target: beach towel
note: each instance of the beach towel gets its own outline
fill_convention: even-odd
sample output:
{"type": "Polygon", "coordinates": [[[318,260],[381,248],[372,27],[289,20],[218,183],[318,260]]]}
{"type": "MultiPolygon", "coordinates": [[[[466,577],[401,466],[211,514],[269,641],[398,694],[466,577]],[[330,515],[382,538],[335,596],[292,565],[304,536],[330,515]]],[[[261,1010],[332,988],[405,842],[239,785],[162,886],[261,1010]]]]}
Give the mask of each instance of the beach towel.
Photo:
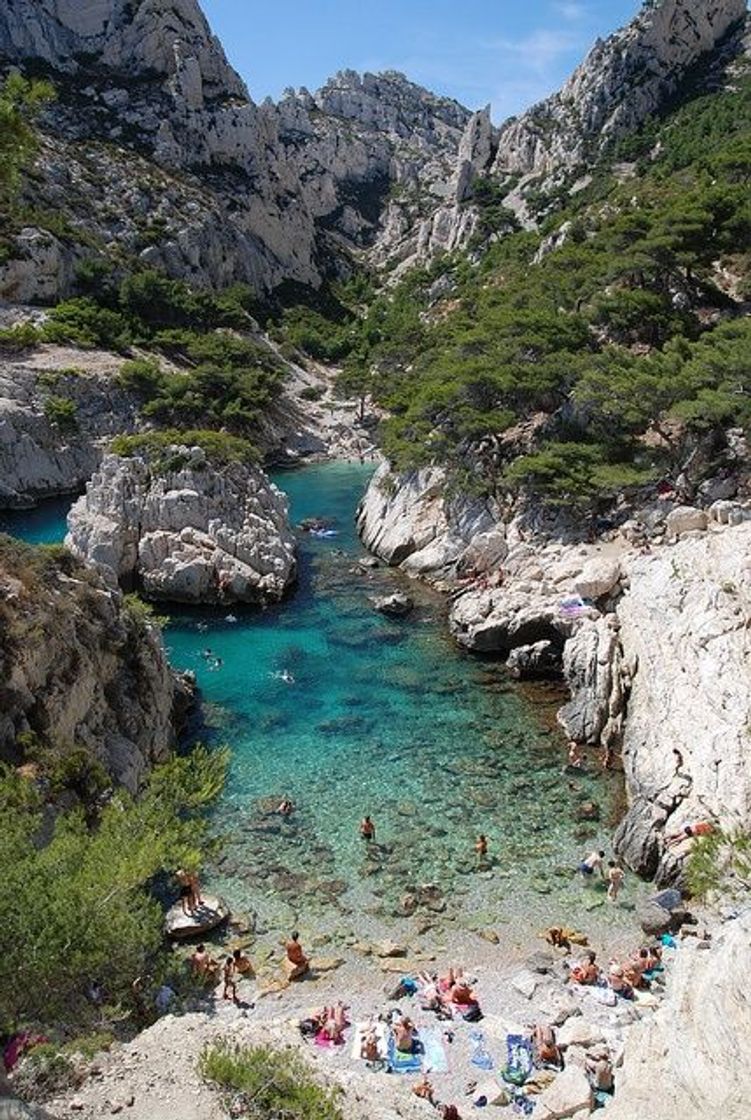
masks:
{"type": "Polygon", "coordinates": [[[393,1034],[390,1034],[388,1044],[388,1064],[391,1072],[403,1074],[420,1072],[422,1067],[423,1047],[421,1040],[416,1040],[413,1051],[409,1053],[399,1051],[396,1046],[393,1034]]]}
{"type": "Polygon", "coordinates": [[[422,1068],[425,1073],[448,1073],[448,1060],[441,1031],[436,1029],[427,1029],[420,1032],[423,1045],[422,1068]]]}
{"type": "Polygon", "coordinates": [[[353,1035],[351,1055],[354,1060],[363,1060],[362,1055],[362,1044],[365,1037],[372,1032],[375,1034],[378,1050],[378,1060],[385,1063],[388,1059],[388,1041],[390,1033],[385,1023],[381,1022],[373,1023],[368,1020],[355,1025],[353,1035]]]}
{"type": "Polygon", "coordinates": [[[483,1070],[491,1070],[494,1065],[493,1059],[485,1047],[485,1042],[483,1033],[479,1031],[474,1031],[469,1035],[473,1051],[471,1058],[472,1064],[483,1070]]]}
{"type": "Polygon", "coordinates": [[[519,1034],[509,1034],[506,1041],[507,1051],[507,1063],[501,1072],[504,1079],[514,1085],[523,1085],[534,1068],[532,1044],[530,1040],[519,1034]]]}

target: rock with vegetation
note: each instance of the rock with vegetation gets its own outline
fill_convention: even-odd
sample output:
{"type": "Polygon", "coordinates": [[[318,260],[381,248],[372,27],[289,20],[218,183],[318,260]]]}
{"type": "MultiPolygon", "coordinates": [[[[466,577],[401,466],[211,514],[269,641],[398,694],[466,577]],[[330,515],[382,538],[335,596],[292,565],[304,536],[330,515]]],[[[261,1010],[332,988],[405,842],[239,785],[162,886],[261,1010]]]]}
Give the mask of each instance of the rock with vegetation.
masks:
{"type": "Polygon", "coordinates": [[[97,576],[60,548],[33,548],[2,536],[0,540],[0,677],[3,682],[3,702],[0,717],[0,758],[50,771],[49,778],[55,788],[74,790],[95,798],[115,783],[137,791],[152,766],[170,755],[190,697],[169,667],[158,630],[138,600],[125,600],[105,588],[97,576]]]}
{"type": "Polygon", "coordinates": [[[156,449],[149,437],[134,440],[132,455],[108,455],[69,515],[68,545],[73,553],[96,567],[110,586],[141,587],[147,597],[192,603],[260,603],[279,600],[296,577],[295,540],[289,524],[286,498],[246,456],[244,444],[214,433],[208,455],[202,446],[186,446],[165,441],[156,449]]]}
{"type": "Polygon", "coordinates": [[[730,29],[742,22],[747,15],[746,0],[659,0],[645,4],[641,12],[626,28],[597,43],[561,90],[501,129],[493,173],[549,174],[557,168],[570,168],[592,159],[592,146],[604,146],[630,133],[664,106],[694,64],[704,55],[716,48],[730,29]]]}

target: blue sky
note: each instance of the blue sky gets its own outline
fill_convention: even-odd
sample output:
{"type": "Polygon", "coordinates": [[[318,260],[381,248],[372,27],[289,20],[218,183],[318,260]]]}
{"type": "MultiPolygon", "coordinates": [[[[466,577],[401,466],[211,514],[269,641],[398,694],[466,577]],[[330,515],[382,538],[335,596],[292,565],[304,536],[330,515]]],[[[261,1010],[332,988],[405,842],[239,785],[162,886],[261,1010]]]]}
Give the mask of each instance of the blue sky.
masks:
{"type": "Polygon", "coordinates": [[[554,91],[582,58],[597,36],[605,36],[630,20],[641,6],[640,0],[370,0],[200,0],[231,61],[247,83],[256,102],[269,95],[277,100],[286,86],[316,88],[339,69],[371,70],[398,69],[421,85],[457,99],[472,109],[491,103],[497,123],[554,91]]]}

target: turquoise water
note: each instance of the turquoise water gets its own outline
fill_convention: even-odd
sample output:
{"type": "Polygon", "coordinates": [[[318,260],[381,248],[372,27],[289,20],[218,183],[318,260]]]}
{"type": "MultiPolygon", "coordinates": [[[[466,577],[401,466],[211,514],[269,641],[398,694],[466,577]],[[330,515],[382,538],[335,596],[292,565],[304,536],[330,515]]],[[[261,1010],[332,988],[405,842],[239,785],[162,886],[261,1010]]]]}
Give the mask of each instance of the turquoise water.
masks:
{"type": "MultiPolygon", "coordinates": [[[[354,533],[353,511],[372,470],[368,466],[334,463],[276,475],[275,482],[289,494],[293,522],[316,515],[332,519],[338,535],[322,540],[300,532],[300,583],[294,594],[278,607],[220,615],[200,610],[174,612],[164,637],[174,665],[195,671],[204,698],[205,738],[231,745],[233,759],[228,788],[216,812],[216,826],[224,841],[224,853],[209,877],[237,909],[254,911],[269,931],[300,922],[303,929],[335,927],[343,921],[394,928],[404,895],[427,883],[436,883],[447,905],[434,919],[479,929],[521,916],[543,921],[580,902],[580,888],[571,871],[584,846],[589,851],[593,827],[575,823],[576,804],[591,797],[605,806],[610,794],[599,776],[564,776],[563,742],[550,728],[551,705],[539,691],[526,696],[507,682],[500,666],[462,654],[446,635],[444,602],[427,590],[408,585],[418,607],[410,618],[392,622],[373,611],[368,596],[405,586],[401,574],[388,570],[364,571],[356,562],[365,555],[354,533]],[[472,845],[482,831],[491,844],[489,867],[477,868],[472,845]],[[369,812],[377,825],[377,845],[366,845],[358,835],[358,821],[369,812]],[[288,820],[269,812],[283,796],[292,798],[297,809],[288,820]]],[[[3,517],[6,528],[34,540],[62,539],[66,503],[3,517]]]]}

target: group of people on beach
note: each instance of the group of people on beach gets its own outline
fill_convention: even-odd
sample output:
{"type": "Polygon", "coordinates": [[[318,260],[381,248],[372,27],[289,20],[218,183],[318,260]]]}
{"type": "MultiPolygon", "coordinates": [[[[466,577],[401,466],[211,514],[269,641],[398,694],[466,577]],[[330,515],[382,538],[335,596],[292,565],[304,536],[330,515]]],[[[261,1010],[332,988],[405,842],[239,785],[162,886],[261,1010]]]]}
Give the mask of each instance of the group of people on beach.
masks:
{"type": "Polygon", "coordinates": [[[589,948],[583,956],[569,971],[570,978],[575,984],[595,986],[610,989],[615,995],[625,999],[633,999],[635,990],[649,990],[654,983],[659,983],[663,967],[662,960],[663,952],[661,944],[656,943],[649,946],[642,946],[621,962],[614,958],[610,960],[606,969],[602,969],[597,962],[597,953],[589,948]]]}

